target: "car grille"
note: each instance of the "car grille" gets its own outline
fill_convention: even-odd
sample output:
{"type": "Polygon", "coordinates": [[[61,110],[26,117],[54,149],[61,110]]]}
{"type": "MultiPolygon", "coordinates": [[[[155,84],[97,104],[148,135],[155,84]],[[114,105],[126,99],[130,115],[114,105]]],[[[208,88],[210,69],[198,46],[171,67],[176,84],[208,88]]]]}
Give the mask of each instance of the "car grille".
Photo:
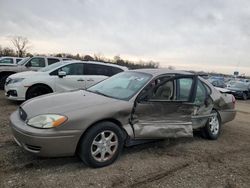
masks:
{"type": "Polygon", "coordinates": [[[24,121],[27,119],[27,115],[25,111],[20,107],[19,108],[19,114],[20,118],[24,121]]]}

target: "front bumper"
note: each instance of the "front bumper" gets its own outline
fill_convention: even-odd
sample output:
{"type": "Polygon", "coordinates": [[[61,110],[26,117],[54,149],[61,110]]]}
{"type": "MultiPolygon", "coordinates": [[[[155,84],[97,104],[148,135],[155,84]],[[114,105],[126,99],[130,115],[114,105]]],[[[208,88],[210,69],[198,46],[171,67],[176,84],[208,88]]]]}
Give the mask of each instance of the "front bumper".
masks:
{"type": "Polygon", "coordinates": [[[27,90],[28,89],[23,86],[21,86],[14,84],[8,84],[10,85],[5,85],[5,95],[8,99],[12,100],[23,101],[25,100],[25,95],[27,90]]]}
{"type": "Polygon", "coordinates": [[[15,140],[19,146],[30,152],[39,156],[48,157],[66,156],[70,156],[74,155],[77,147],[77,145],[83,131],[77,130],[70,130],[64,131],[52,129],[39,129],[28,126],[25,122],[21,120],[17,111],[15,111],[10,118],[10,126],[15,140]]]}

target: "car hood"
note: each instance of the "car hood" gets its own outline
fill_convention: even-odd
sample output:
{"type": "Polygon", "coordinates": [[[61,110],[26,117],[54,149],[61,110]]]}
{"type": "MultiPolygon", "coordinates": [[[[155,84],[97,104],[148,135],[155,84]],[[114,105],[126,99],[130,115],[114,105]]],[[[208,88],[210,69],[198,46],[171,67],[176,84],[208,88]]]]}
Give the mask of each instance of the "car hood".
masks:
{"type": "Polygon", "coordinates": [[[215,87],[216,89],[222,93],[227,93],[231,91],[231,90],[225,88],[215,87]]]}
{"type": "Polygon", "coordinates": [[[226,88],[232,91],[243,91],[247,90],[247,88],[243,88],[235,87],[230,87],[226,88]]]}
{"type": "Polygon", "coordinates": [[[13,79],[16,78],[29,78],[35,76],[47,74],[46,72],[42,72],[30,71],[26,71],[24,72],[16,73],[10,76],[9,78],[13,79]]]}
{"type": "Polygon", "coordinates": [[[81,109],[94,108],[99,108],[99,106],[107,103],[111,103],[118,102],[119,100],[107,97],[93,93],[83,90],[75,90],[77,91],[72,91],[68,92],[51,94],[38,97],[27,101],[21,105],[21,107],[27,114],[28,118],[36,116],[42,114],[63,114],[67,112],[81,109]]]}

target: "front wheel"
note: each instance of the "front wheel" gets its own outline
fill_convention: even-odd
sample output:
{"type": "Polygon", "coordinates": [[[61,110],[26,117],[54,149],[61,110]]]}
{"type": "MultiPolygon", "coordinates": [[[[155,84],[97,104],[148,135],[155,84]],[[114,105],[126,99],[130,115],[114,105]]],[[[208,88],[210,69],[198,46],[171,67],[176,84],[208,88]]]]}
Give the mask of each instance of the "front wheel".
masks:
{"type": "Polygon", "coordinates": [[[200,131],[202,131],[202,135],[207,138],[211,140],[215,140],[219,137],[221,130],[221,123],[218,112],[217,113],[214,109],[212,112],[212,113],[217,115],[214,116],[209,118],[207,122],[205,127],[200,131]]]}
{"type": "Polygon", "coordinates": [[[8,78],[9,75],[6,75],[0,78],[0,89],[3,90],[4,90],[4,86],[7,78],[8,78]]]}
{"type": "Polygon", "coordinates": [[[26,96],[26,100],[33,98],[53,92],[48,86],[44,85],[33,85],[35,86],[31,86],[27,91],[26,96]]]}
{"type": "Polygon", "coordinates": [[[86,134],[84,134],[80,141],[78,149],[78,154],[82,161],[87,165],[95,168],[102,167],[112,164],[118,157],[122,150],[123,146],[123,132],[118,126],[111,122],[102,122],[97,124],[88,130],[86,134]]]}

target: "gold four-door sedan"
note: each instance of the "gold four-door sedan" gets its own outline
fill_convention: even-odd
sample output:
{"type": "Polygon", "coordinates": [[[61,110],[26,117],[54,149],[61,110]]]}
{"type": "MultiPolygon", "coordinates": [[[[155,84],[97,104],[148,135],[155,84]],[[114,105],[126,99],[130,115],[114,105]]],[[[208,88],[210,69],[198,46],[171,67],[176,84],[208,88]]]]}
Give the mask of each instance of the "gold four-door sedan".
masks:
{"type": "Polygon", "coordinates": [[[234,119],[236,112],[234,108],[235,99],[232,95],[221,93],[217,90],[209,83],[199,76],[188,72],[167,70],[168,69],[142,69],[140,70],[128,71],[120,73],[101,82],[87,89],[55,94],[50,94],[29,100],[22,104],[19,109],[12,114],[10,118],[11,122],[11,128],[16,142],[27,151],[42,156],[70,156],[76,154],[88,165],[92,167],[102,167],[113,163],[117,158],[121,152],[123,147],[127,146],[140,142],[157,139],[184,137],[192,137],[194,129],[202,132],[202,135],[209,139],[216,140],[220,134],[222,124],[234,119]]]}

